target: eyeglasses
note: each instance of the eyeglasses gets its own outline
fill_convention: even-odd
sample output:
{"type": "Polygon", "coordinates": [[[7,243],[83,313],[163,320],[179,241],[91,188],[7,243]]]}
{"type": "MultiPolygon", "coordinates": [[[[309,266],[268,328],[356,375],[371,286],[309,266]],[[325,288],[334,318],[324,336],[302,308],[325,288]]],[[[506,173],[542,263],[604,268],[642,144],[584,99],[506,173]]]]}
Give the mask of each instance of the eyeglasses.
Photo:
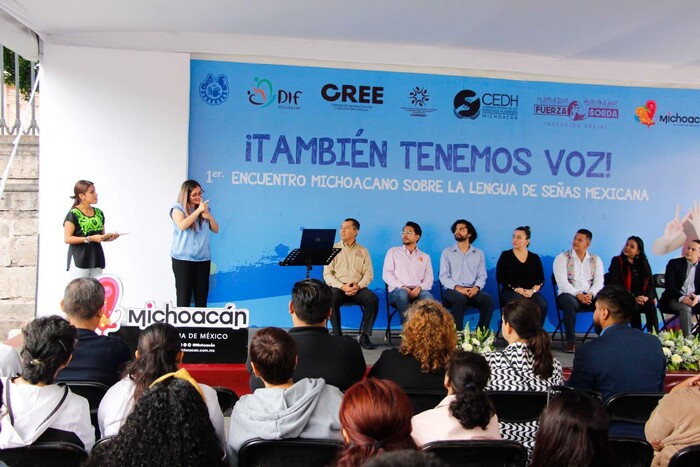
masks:
{"type": "Polygon", "coordinates": [[[416,232],[408,231],[402,231],[401,234],[404,235],[414,235],[415,233],[416,232]]]}
{"type": "Polygon", "coordinates": [[[200,190],[202,191],[196,193],[191,191],[190,196],[195,197],[200,197],[204,195],[205,191],[204,190],[200,190]]]}

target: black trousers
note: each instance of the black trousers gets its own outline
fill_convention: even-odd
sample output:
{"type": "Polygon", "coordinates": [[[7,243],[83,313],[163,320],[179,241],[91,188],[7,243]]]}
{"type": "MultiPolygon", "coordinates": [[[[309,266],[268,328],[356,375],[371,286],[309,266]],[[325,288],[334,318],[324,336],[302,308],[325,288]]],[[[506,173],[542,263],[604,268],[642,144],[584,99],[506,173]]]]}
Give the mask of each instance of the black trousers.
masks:
{"type": "Polygon", "coordinates": [[[194,306],[203,308],[207,306],[207,300],[209,288],[210,261],[186,261],[172,258],[172,267],[175,279],[177,302],[177,307],[187,307],[191,306],[192,298],[194,294],[194,306]]]}
{"type": "Polygon", "coordinates": [[[366,288],[361,289],[356,295],[349,297],[339,288],[332,287],[332,302],[333,310],[331,316],[331,322],[333,333],[337,334],[341,333],[340,306],[344,303],[355,303],[364,307],[364,311],[362,333],[371,336],[373,325],[376,319],[378,310],[378,298],[373,292],[366,288]]]}

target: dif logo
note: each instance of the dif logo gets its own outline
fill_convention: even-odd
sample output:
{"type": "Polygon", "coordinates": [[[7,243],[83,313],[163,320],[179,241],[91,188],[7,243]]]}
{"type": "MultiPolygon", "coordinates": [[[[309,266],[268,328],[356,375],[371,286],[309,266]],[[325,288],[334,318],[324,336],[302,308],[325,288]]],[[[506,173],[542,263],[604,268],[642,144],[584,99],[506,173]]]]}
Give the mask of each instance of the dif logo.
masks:
{"type": "Polygon", "coordinates": [[[344,103],[374,104],[379,105],[383,104],[384,88],[380,86],[356,85],[343,84],[339,86],[335,84],[329,83],[322,87],[321,92],[322,98],[329,102],[335,102],[339,101],[344,103]]]}
{"type": "Polygon", "coordinates": [[[270,80],[262,78],[255,77],[255,84],[252,90],[247,90],[248,98],[250,103],[261,108],[267,107],[276,101],[280,107],[287,108],[295,108],[298,106],[300,97],[303,91],[290,91],[282,89],[275,91],[270,80]]]}

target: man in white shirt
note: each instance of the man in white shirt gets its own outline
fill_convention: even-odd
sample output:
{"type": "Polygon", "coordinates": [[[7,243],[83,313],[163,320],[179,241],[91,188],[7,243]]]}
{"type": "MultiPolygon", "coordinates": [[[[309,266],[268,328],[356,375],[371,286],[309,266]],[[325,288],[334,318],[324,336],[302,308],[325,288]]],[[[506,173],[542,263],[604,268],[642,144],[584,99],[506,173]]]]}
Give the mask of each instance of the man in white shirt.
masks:
{"type": "Polygon", "coordinates": [[[598,256],[587,253],[592,239],[592,233],[586,229],[579,229],[574,237],[571,250],[567,250],[559,254],[555,259],[553,265],[553,270],[558,290],[557,303],[564,313],[564,326],[566,338],[565,353],[575,353],[575,335],[576,313],[580,311],[595,311],[595,296],[602,289],[604,280],[604,268],[601,260],[598,256]]]}
{"type": "Polygon", "coordinates": [[[382,277],[388,288],[390,305],[395,306],[403,323],[406,311],[410,303],[417,300],[432,299],[430,291],[434,281],[430,255],[418,249],[417,244],[422,235],[422,230],[419,224],[409,221],[402,229],[402,246],[392,247],[387,252],[384,263],[382,277]]]}

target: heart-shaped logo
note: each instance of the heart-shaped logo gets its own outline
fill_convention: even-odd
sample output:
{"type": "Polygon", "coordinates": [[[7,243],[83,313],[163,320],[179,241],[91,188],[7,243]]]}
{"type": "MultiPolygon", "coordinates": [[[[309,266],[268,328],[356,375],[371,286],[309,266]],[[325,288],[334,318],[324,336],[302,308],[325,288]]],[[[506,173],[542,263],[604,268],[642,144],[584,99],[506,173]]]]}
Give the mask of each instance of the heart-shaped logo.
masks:
{"type": "Polygon", "coordinates": [[[122,315],[122,309],[118,307],[121,299],[123,289],[121,281],[118,277],[110,275],[101,275],[96,279],[103,285],[105,292],[105,301],[102,318],[96,330],[99,335],[105,335],[118,330],[121,325],[122,315]]]}

